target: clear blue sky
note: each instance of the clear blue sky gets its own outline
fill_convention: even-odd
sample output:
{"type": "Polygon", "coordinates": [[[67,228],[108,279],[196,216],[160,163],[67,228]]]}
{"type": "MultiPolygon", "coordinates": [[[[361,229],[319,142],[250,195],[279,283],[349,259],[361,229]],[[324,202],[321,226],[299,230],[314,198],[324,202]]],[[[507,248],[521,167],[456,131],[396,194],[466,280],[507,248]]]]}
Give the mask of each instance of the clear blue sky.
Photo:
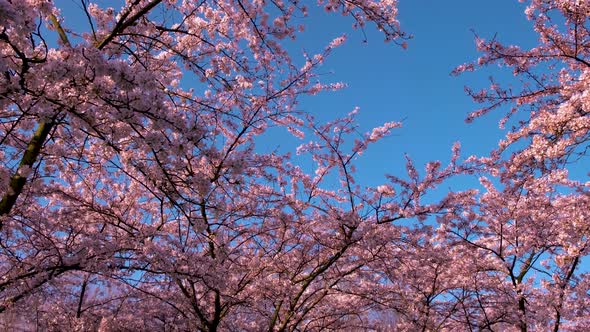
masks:
{"type": "Polygon", "coordinates": [[[348,83],[348,88],[338,92],[323,94],[303,99],[301,108],[328,119],[345,114],[358,105],[361,109],[359,121],[365,131],[386,121],[403,120],[403,128],[394,131],[393,135],[368,150],[357,162],[362,184],[378,184],[384,179],[378,175],[386,173],[397,174],[404,168],[404,153],[408,153],[419,165],[433,159],[447,162],[453,142],[461,141],[464,155],[476,154],[483,155],[493,149],[505,132],[498,129],[498,120],[503,113],[499,111],[467,125],[464,121],[466,115],[478,107],[464,92],[464,85],[483,87],[489,84],[488,77],[492,74],[509,79],[510,69],[493,68],[456,77],[449,74],[456,66],[468,61],[476,60],[479,55],[475,48],[474,32],[487,39],[496,35],[501,42],[532,47],[536,37],[524,14],[524,5],[515,0],[459,0],[447,1],[425,0],[400,0],[400,19],[404,30],[414,36],[406,51],[393,44],[384,44],[382,35],[371,26],[366,27],[368,43],[363,43],[364,37],[361,31],[351,29],[351,17],[332,16],[327,18],[318,10],[310,10],[307,31],[297,43],[305,46],[308,51],[317,50],[344,31],[348,38],[345,44],[333,52],[322,68],[322,72],[331,73],[323,79],[348,83]]]}

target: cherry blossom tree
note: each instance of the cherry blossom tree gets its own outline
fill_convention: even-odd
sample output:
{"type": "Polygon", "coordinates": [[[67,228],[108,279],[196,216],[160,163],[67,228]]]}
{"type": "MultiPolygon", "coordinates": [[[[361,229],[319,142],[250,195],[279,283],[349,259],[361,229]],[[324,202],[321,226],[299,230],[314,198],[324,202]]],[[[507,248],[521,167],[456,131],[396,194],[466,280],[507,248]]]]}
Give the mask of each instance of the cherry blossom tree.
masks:
{"type": "Polygon", "coordinates": [[[588,239],[589,232],[588,185],[586,168],[590,122],[588,97],[590,4],[586,1],[532,1],[528,3],[526,14],[539,38],[538,46],[527,50],[517,46],[506,46],[494,39],[476,38],[478,49],[483,53],[477,62],[460,66],[457,73],[495,64],[511,69],[516,79],[511,85],[492,80],[490,87],[480,91],[468,90],[473,98],[485,106],[470,115],[470,120],[500,107],[508,110],[500,125],[512,127],[489,157],[469,159],[481,176],[482,194],[475,194],[458,209],[440,219],[439,237],[442,245],[457,253],[455,263],[464,271],[461,275],[463,286],[451,291],[449,299],[458,307],[456,321],[475,330],[526,330],[580,331],[589,329],[590,275],[583,266],[589,254],[588,239]]]}
{"type": "MultiPolygon", "coordinates": [[[[294,57],[284,48],[284,40],[297,38],[299,19],[308,12],[300,1],[210,1],[128,0],[116,9],[82,0],[78,3],[88,29],[77,32],[52,2],[44,0],[0,0],[0,107],[1,111],[0,168],[0,313],[4,330],[34,326],[46,330],[264,330],[379,329],[387,321],[394,325],[399,308],[371,297],[389,283],[380,269],[392,256],[422,245],[427,227],[408,228],[417,238],[411,241],[397,223],[401,219],[417,220],[450,209],[454,195],[436,203],[420,203],[425,192],[458,171],[457,148],[449,166],[431,163],[422,177],[409,160],[406,177],[390,177],[390,182],[376,188],[365,188],[355,182],[354,160],[370,145],[400,125],[390,121],[366,134],[358,134],[354,110],[348,116],[323,124],[297,108],[298,96],[341,88],[340,84],[322,84],[315,71],[344,37],[337,38],[318,54],[294,57]],[[312,159],[316,169],[302,169],[287,152],[259,150],[259,143],[271,127],[282,128],[296,137],[311,137],[295,151],[312,159]]],[[[343,13],[359,29],[370,23],[382,31],[386,40],[403,45],[406,38],[396,19],[396,0],[318,1],[327,13],[343,13]]],[[[426,254],[419,252],[401,260],[407,267],[420,265],[426,254]]]]}
{"type": "MultiPolygon", "coordinates": [[[[80,30],[49,0],[0,0],[0,297],[0,325],[4,329],[130,331],[143,330],[186,331],[244,330],[248,331],[363,330],[439,331],[452,330],[590,330],[590,276],[582,267],[588,255],[590,199],[587,182],[578,174],[587,157],[588,128],[589,2],[530,0],[526,13],[539,36],[539,46],[528,50],[477,37],[482,57],[475,63],[459,66],[457,74],[496,63],[513,70],[518,86],[496,83],[481,91],[467,90],[483,107],[469,116],[476,119],[497,108],[509,109],[501,124],[513,127],[490,155],[460,161],[458,143],[447,166],[430,161],[423,172],[408,158],[404,174],[388,175],[386,183],[368,188],[357,182],[355,161],[367,148],[401,125],[390,121],[365,134],[359,133],[355,111],[324,124],[298,107],[299,97],[341,88],[343,84],[322,82],[317,70],[346,37],[336,38],[317,54],[292,54],[285,43],[298,37],[307,7],[300,1],[217,1],[121,0],[116,8],[83,0],[78,2],[86,28],[80,30]],[[436,200],[427,195],[455,175],[480,177],[481,188],[446,193],[436,200]],[[294,152],[264,150],[263,143],[270,129],[305,140],[294,152]],[[301,159],[313,161],[313,167],[298,165],[301,159]]],[[[405,47],[406,36],[398,26],[396,0],[319,1],[326,14],[341,13],[358,29],[377,27],[387,40],[405,47]]]]}

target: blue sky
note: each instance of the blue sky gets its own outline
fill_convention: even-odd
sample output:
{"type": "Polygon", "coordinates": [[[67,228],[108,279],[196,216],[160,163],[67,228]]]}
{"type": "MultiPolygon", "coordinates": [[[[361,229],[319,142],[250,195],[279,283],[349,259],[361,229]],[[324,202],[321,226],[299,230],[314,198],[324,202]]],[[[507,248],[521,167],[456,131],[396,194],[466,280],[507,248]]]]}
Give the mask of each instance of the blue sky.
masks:
{"type": "Polygon", "coordinates": [[[344,81],[349,87],[341,91],[322,94],[303,99],[299,106],[325,120],[347,113],[357,105],[361,108],[359,120],[362,131],[366,131],[387,121],[403,121],[403,128],[394,131],[392,136],[371,147],[357,162],[361,183],[369,185],[379,184],[383,179],[380,174],[399,174],[404,168],[404,153],[408,153],[419,165],[431,160],[448,161],[453,142],[461,141],[464,156],[473,154],[484,155],[494,148],[505,132],[498,128],[498,120],[504,114],[501,110],[468,124],[464,122],[466,115],[478,107],[464,92],[464,86],[480,87],[487,86],[489,75],[499,75],[510,80],[510,69],[492,68],[455,77],[449,74],[455,67],[465,62],[476,60],[479,55],[475,48],[474,32],[485,38],[497,37],[503,43],[533,46],[537,38],[523,12],[525,6],[515,0],[460,0],[446,1],[424,0],[399,0],[399,18],[405,31],[413,35],[408,48],[404,50],[392,43],[384,44],[382,35],[371,26],[366,27],[367,43],[363,43],[363,32],[351,28],[351,17],[325,16],[319,9],[310,11],[306,31],[296,43],[307,50],[319,50],[333,38],[345,32],[348,37],[346,43],[331,54],[321,71],[330,74],[323,77],[324,81],[344,81]]]}

